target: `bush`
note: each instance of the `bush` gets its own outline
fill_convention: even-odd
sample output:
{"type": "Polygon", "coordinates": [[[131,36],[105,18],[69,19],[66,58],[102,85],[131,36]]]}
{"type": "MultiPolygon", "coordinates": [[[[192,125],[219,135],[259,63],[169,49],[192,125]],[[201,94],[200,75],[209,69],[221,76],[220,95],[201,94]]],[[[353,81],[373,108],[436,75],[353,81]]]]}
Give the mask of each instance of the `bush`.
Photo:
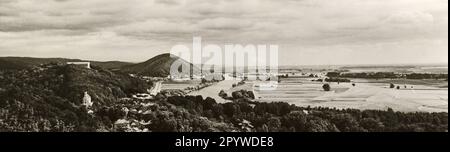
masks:
{"type": "Polygon", "coordinates": [[[243,94],[239,91],[235,91],[237,92],[233,92],[232,95],[234,99],[240,99],[244,98],[243,94]]]}
{"type": "Polygon", "coordinates": [[[331,88],[329,84],[325,84],[321,87],[325,90],[323,91],[331,91],[331,88]]]}
{"type": "Polygon", "coordinates": [[[381,130],[385,127],[382,122],[379,121],[375,119],[371,118],[365,118],[361,120],[360,125],[364,128],[371,132],[380,132],[384,130],[381,130]]]}
{"type": "Polygon", "coordinates": [[[228,96],[227,92],[226,94],[224,90],[222,90],[219,92],[219,96],[223,98],[227,98],[228,96]]]}
{"type": "Polygon", "coordinates": [[[232,100],[246,99],[247,100],[255,99],[255,96],[253,92],[252,91],[240,90],[241,91],[236,91],[232,93],[232,100]]]}
{"type": "Polygon", "coordinates": [[[332,78],[326,78],[325,81],[328,82],[351,82],[351,80],[343,78],[336,78],[330,77],[332,78]]]}
{"type": "Polygon", "coordinates": [[[276,117],[272,117],[274,118],[270,118],[267,123],[267,125],[269,132],[278,132],[281,127],[282,124],[281,123],[280,119],[276,117]]]}
{"type": "Polygon", "coordinates": [[[396,87],[395,86],[392,82],[390,85],[390,89],[391,87],[392,89],[396,87]]]}

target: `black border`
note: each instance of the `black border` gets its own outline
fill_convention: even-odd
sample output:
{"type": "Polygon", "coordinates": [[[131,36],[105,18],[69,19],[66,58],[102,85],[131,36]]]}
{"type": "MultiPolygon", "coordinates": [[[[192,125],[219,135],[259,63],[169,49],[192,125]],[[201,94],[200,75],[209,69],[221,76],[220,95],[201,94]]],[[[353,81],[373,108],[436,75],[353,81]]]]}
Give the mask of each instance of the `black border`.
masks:
{"type": "Polygon", "coordinates": [[[268,151],[303,151],[307,149],[316,150],[334,150],[338,149],[343,150],[380,150],[384,151],[390,149],[389,147],[393,147],[400,148],[404,150],[418,150],[422,149],[428,151],[447,147],[447,143],[448,133],[0,133],[0,146],[31,148],[30,147],[50,148],[55,147],[68,148],[72,150],[79,149],[79,150],[88,149],[110,149],[125,151],[132,151],[147,147],[147,151],[153,151],[157,149],[159,151],[268,151]],[[187,138],[207,138],[218,142],[219,137],[274,137],[275,146],[270,147],[219,147],[217,145],[211,145],[205,150],[198,147],[175,147],[175,140],[184,136],[187,138]]]}

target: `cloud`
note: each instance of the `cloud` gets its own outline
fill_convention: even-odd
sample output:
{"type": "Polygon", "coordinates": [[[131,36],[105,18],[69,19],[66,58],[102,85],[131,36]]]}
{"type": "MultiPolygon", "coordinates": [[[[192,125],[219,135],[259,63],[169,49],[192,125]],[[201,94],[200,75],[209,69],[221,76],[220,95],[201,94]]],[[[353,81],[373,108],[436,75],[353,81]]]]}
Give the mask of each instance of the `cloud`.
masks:
{"type": "Polygon", "coordinates": [[[180,5],[185,3],[187,1],[183,0],[155,0],[155,3],[169,5],[180,5]]]}
{"type": "Polygon", "coordinates": [[[429,14],[430,13],[416,12],[397,12],[399,13],[392,14],[392,15],[388,17],[387,22],[393,23],[396,24],[425,24],[432,23],[434,20],[433,15],[429,14]]]}
{"type": "Polygon", "coordinates": [[[243,19],[223,18],[215,18],[213,19],[208,19],[202,20],[198,23],[200,28],[204,29],[217,30],[225,30],[230,31],[228,30],[237,31],[241,31],[252,27],[254,23],[251,21],[243,19]]]}
{"type": "MultiPolygon", "coordinates": [[[[126,0],[39,0],[0,0],[0,55],[14,55],[13,51],[43,56],[48,55],[78,56],[66,50],[74,50],[81,49],[99,53],[94,58],[104,58],[101,54],[108,54],[108,51],[121,49],[128,50],[134,49],[142,51],[141,54],[156,55],[152,50],[168,50],[177,43],[190,43],[193,36],[202,36],[207,41],[222,44],[229,43],[248,44],[278,44],[286,47],[282,51],[288,54],[296,54],[304,49],[311,51],[326,52],[324,48],[334,49],[338,52],[360,52],[369,54],[376,49],[363,49],[376,47],[382,45],[388,50],[398,49],[402,51],[415,50],[418,55],[420,49],[408,49],[410,42],[417,42],[424,46],[428,44],[439,50],[433,52],[443,52],[447,44],[439,44],[435,42],[448,41],[448,0],[341,0],[337,1],[323,0],[126,0]],[[102,38],[94,37],[99,33],[109,33],[109,38],[102,38]],[[401,47],[389,44],[406,45],[401,47]],[[61,45],[69,43],[78,45],[61,45]]],[[[117,55],[121,60],[135,60],[139,57],[128,54],[117,55]]]]}

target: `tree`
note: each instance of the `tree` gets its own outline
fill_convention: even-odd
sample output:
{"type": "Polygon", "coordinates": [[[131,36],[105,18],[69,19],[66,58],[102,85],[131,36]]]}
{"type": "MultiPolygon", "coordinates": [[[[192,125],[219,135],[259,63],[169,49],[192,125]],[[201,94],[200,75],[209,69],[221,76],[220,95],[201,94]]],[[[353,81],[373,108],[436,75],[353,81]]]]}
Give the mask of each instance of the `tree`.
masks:
{"type": "Polygon", "coordinates": [[[328,72],[326,76],[331,77],[340,77],[341,73],[339,72],[328,72]]]}
{"type": "Polygon", "coordinates": [[[253,92],[251,91],[247,91],[247,94],[250,99],[255,99],[255,96],[253,92]]]}
{"type": "Polygon", "coordinates": [[[306,124],[307,128],[306,132],[338,132],[339,130],[335,125],[330,123],[330,122],[325,120],[318,117],[310,117],[308,123],[306,124]]]}
{"type": "Polygon", "coordinates": [[[297,132],[299,132],[306,131],[306,127],[307,121],[306,114],[302,112],[298,111],[294,111],[296,112],[292,112],[286,115],[282,118],[282,122],[285,127],[294,127],[297,132]]]}
{"type": "Polygon", "coordinates": [[[210,110],[214,108],[214,104],[215,105],[217,104],[215,100],[216,99],[210,98],[212,97],[207,97],[202,103],[204,109],[210,110]]]}
{"type": "Polygon", "coordinates": [[[325,90],[323,91],[331,91],[331,88],[329,84],[325,84],[321,87],[325,90]]]}
{"type": "Polygon", "coordinates": [[[279,131],[279,130],[281,127],[281,123],[280,119],[276,117],[273,117],[269,119],[267,123],[268,130],[271,132],[275,132],[279,131]]]}
{"type": "Polygon", "coordinates": [[[222,89],[219,93],[219,96],[223,98],[227,98],[228,96],[228,94],[223,90],[222,89]]]}
{"type": "Polygon", "coordinates": [[[240,92],[242,91],[235,91],[237,92],[233,92],[232,95],[234,99],[240,99],[244,97],[242,93],[240,92]]]}
{"type": "Polygon", "coordinates": [[[396,87],[395,86],[392,82],[390,85],[391,90],[392,89],[396,87]]]}
{"type": "Polygon", "coordinates": [[[363,128],[361,128],[359,124],[353,116],[347,113],[343,114],[338,114],[334,116],[331,120],[341,132],[359,132],[364,131],[363,128]]]}
{"type": "Polygon", "coordinates": [[[235,104],[231,103],[227,103],[223,105],[223,112],[226,116],[231,117],[233,117],[233,115],[237,114],[239,109],[236,105],[235,107],[235,104]]]}
{"type": "Polygon", "coordinates": [[[373,118],[364,118],[360,121],[360,125],[364,128],[371,132],[379,132],[383,131],[384,126],[383,123],[373,118]]]}
{"type": "Polygon", "coordinates": [[[202,84],[204,84],[208,82],[205,78],[202,78],[201,81],[202,84]]]}

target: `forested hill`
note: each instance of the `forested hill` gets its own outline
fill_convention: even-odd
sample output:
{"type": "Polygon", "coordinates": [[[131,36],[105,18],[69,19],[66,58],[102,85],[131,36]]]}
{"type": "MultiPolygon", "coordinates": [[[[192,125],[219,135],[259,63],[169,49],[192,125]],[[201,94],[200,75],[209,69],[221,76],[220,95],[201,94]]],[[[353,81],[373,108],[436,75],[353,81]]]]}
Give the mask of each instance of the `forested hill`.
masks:
{"type": "Polygon", "coordinates": [[[95,66],[99,66],[105,69],[118,69],[122,67],[127,65],[131,65],[132,63],[123,62],[117,61],[99,62],[95,61],[90,61],[77,59],[55,58],[42,58],[20,57],[0,57],[0,70],[21,70],[38,66],[45,64],[56,63],[60,64],[64,64],[67,62],[91,62],[91,64],[95,66]]]}
{"type": "MultiPolygon", "coordinates": [[[[162,54],[154,57],[144,62],[136,64],[124,66],[121,69],[121,71],[129,73],[137,74],[146,76],[159,77],[166,77],[170,75],[170,69],[173,64],[178,61],[180,61],[180,66],[178,67],[181,67],[181,65],[185,67],[193,67],[193,70],[194,74],[200,74],[200,69],[187,61],[176,56],[166,53],[168,54],[162,54]]],[[[189,71],[185,72],[187,73],[183,73],[181,74],[189,75],[189,71]]]]}
{"type": "Polygon", "coordinates": [[[85,91],[91,96],[93,104],[92,110],[97,111],[97,110],[115,103],[121,98],[129,96],[132,94],[145,92],[151,85],[139,79],[131,77],[125,74],[114,73],[97,66],[94,66],[90,69],[74,65],[64,65],[48,64],[37,67],[19,70],[0,71],[0,131],[93,131],[97,128],[101,128],[102,124],[95,124],[100,121],[94,121],[92,117],[87,114],[87,109],[82,106],[85,91]]]}

